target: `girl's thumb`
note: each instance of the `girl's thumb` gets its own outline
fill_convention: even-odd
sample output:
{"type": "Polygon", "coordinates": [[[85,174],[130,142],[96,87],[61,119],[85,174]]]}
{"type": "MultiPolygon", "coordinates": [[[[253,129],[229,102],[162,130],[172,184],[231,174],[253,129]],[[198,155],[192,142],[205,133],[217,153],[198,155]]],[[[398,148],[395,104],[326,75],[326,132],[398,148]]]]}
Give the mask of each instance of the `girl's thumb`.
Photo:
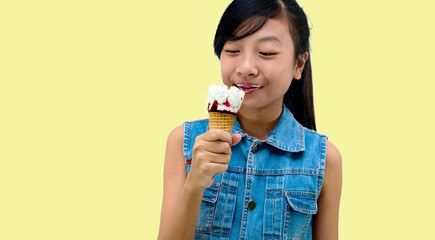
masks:
{"type": "Polygon", "coordinates": [[[232,141],[231,146],[233,146],[239,143],[242,138],[243,137],[239,134],[233,134],[231,135],[232,137],[232,141]]]}

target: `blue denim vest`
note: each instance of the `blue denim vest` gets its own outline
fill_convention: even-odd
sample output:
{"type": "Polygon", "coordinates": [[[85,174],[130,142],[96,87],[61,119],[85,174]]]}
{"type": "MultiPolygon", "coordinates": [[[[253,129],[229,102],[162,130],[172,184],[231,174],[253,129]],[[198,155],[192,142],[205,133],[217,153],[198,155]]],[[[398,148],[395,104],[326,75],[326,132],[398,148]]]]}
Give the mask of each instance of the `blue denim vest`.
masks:
{"type": "MultiPolygon", "coordinates": [[[[317,201],[323,181],[326,152],[327,137],[304,127],[298,123],[291,112],[283,104],[283,110],[275,129],[267,136],[266,140],[260,140],[243,133],[237,120],[234,125],[232,132],[242,134],[242,140],[236,145],[232,147],[232,157],[227,171],[223,174],[216,175],[212,186],[206,189],[203,196],[196,228],[195,239],[263,239],[267,240],[296,239],[312,239],[312,231],[313,215],[317,213],[317,201]]],[[[189,173],[193,146],[198,135],[205,133],[208,129],[208,119],[184,123],[184,156],[186,160],[187,172],[189,173]]]]}

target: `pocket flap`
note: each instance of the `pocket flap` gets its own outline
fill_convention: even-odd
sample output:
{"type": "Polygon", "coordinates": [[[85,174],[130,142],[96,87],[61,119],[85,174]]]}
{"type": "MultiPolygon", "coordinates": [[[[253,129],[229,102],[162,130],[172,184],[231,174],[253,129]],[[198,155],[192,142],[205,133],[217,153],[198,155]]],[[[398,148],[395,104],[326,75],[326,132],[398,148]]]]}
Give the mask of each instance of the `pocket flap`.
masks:
{"type": "Polygon", "coordinates": [[[212,183],[212,186],[208,187],[210,188],[205,189],[202,200],[207,202],[214,203],[217,201],[218,193],[220,188],[220,184],[214,183],[212,183]]]}
{"type": "Polygon", "coordinates": [[[285,191],[285,195],[288,202],[292,209],[299,212],[309,214],[313,214],[317,213],[317,202],[316,193],[307,192],[295,191],[285,191]]]}

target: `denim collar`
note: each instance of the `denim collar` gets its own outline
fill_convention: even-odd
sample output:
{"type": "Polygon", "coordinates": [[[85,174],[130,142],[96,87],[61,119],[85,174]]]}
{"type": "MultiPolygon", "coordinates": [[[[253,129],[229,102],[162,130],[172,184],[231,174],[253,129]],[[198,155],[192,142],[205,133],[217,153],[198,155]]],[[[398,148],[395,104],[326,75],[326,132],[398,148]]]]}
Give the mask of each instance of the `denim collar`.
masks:
{"type": "MultiPolygon", "coordinates": [[[[304,130],[302,124],[298,123],[289,109],[283,104],[283,109],[279,120],[277,124],[273,130],[267,136],[265,142],[270,145],[282,150],[292,152],[297,152],[304,151],[305,147],[304,130]]],[[[240,134],[244,137],[249,136],[243,132],[237,118],[233,127],[232,134],[240,134]]]]}

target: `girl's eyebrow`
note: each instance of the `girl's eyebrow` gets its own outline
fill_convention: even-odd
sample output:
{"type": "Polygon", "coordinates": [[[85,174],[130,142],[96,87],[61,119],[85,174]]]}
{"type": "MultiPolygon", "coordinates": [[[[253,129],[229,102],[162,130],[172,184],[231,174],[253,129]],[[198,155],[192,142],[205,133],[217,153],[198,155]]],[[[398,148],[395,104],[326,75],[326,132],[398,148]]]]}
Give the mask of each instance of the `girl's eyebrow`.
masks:
{"type": "Polygon", "coordinates": [[[280,44],[282,44],[282,42],[275,36],[268,36],[261,38],[257,40],[257,42],[261,42],[274,41],[280,44]]]}

